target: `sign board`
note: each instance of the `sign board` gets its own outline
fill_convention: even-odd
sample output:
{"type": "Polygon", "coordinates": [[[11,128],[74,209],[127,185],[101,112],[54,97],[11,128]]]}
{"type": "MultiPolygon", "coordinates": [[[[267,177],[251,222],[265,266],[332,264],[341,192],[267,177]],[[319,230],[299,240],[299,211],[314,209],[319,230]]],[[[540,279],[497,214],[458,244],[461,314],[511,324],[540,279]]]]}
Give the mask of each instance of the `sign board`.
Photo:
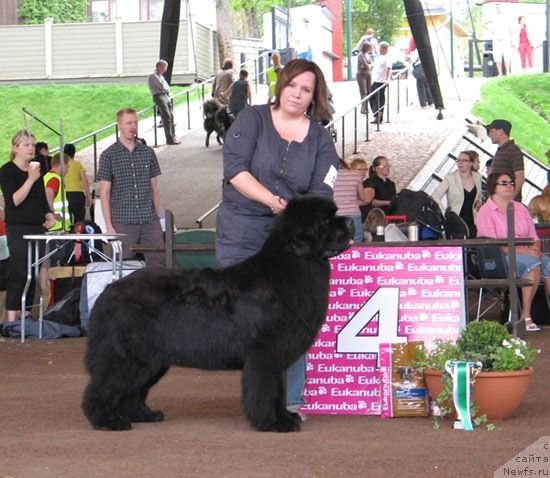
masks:
{"type": "Polygon", "coordinates": [[[432,247],[427,246],[403,247],[353,247],[331,261],[331,283],[326,321],[308,355],[307,364],[306,405],[303,410],[309,414],[355,414],[380,415],[380,375],[378,359],[379,344],[412,341],[423,341],[429,345],[435,338],[456,339],[465,321],[464,282],[462,249],[458,247],[432,247]]]}

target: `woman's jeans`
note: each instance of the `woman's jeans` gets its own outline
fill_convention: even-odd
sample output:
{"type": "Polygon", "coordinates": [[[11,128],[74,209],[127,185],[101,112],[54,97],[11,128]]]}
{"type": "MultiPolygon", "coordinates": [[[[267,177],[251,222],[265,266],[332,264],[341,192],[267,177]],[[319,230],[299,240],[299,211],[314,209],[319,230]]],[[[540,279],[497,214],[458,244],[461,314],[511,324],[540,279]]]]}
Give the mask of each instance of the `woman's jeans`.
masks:
{"type": "Polygon", "coordinates": [[[306,355],[303,355],[289,367],[286,372],[287,386],[287,407],[292,408],[301,408],[305,403],[303,399],[303,392],[306,380],[306,355]]]}

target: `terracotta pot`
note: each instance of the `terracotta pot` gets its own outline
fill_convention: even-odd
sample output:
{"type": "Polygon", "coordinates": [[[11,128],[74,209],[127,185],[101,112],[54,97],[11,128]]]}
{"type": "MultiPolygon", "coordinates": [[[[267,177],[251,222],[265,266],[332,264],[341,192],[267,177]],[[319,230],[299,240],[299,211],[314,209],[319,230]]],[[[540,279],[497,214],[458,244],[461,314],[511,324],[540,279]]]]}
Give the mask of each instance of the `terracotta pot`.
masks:
{"type": "MultiPolygon", "coordinates": [[[[530,377],[534,371],[532,367],[524,370],[507,372],[481,372],[476,377],[474,385],[474,401],[479,407],[476,415],[481,415],[485,414],[489,422],[499,421],[503,420],[511,415],[519,406],[524,397],[528,387],[530,377]]],[[[442,379],[442,372],[430,369],[424,371],[424,377],[429,396],[431,400],[435,400],[439,394],[443,390],[442,379]]]]}

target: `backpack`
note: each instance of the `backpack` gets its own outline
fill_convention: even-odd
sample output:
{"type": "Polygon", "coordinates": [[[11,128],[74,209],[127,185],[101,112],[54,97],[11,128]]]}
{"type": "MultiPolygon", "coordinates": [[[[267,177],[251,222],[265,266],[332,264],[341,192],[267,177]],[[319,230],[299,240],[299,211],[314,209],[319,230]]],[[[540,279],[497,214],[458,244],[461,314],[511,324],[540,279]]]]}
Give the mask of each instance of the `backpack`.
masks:
{"type": "MultiPolygon", "coordinates": [[[[91,249],[90,246],[97,251],[103,252],[103,243],[101,240],[93,239],[86,239],[88,240],[75,241],[72,247],[67,247],[64,261],[64,265],[88,264],[89,263],[103,260],[99,254],[91,249]]],[[[75,223],[71,228],[70,234],[101,234],[102,232],[100,227],[93,221],[86,220],[81,222],[75,223]]]]}
{"type": "Polygon", "coordinates": [[[418,222],[420,232],[419,239],[438,239],[444,236],[444,217],[438,205],[433,198],[423,191],[414,191],[407,189],[402,189],[392,200],[390,206],[390,215],[402,215],[406,216],[408,222],[418,222]]]}
{"type": "Polygon", "coordinates": [[[79,310],[81,287],[76,287],[69,291],[62,299],[58,301],[44,313],[44,319],[69,326],[80,326],[80,314],[79,310]]]}

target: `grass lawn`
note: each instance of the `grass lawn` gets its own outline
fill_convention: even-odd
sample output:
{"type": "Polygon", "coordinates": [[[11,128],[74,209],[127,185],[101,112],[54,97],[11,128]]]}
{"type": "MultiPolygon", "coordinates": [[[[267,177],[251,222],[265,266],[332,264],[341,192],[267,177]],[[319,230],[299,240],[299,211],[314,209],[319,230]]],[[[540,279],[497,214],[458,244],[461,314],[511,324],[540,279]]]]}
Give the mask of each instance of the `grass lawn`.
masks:
{"type": "MultiPolygon", "coordinates": [[[[28,117],[29,124],[25,124],[25,116],[22,112],[23,107],[55,130],[61,131],[60,121],[62,121],[65,143],[74,140],[114,122],[116,113],[120,108],[131,107],[139,111],[152,105],[152,99],[147,85],[107,84],[74,85],[7,86],[0,88],[0,103],[2,107],[2,114],[0,118],[0,165],[8,160],[11,147],[11,139],[15,132],[25,127],[29,128],[35,136],[37,141],[46,141],[51,150],[60,145],[58,136],[36,121],[28,117]]],[[[171,92],[175,94],[190,88],[173,87],[171,92]]],[[[186,101],[186,94],[176,98],[176,104],[186,101]]],[[[84,142],[79,144],[78,150],[88,145],[84,142]]],[[[191,98],[197,98],[197,88],[191,98]]],[[[144,116],[151,116],[151,110],[144,116]]],[[[111,130],[105,134],[113,134],[111,130]]]]}
{"type": "Polygon", "coordinates": [[[486,83],[482,88],[481,99],[473,108],[473,113],[485,123],[487,123],[496,118],[508,119],[513,125],[511,136],[520,147],[542,162],[549,163],[545,153],[550,150],[550,74],[538,74],[536,75],[506,76],[493,79],[486,83]]]}
{"type": "MultiPolygon", "coordinates": [[[[39,123],[32,119],[27,126],[21,108],[25,108],[58,131],[62,120],[66,143],[114,122],[116,110],[129,106],[139,111],[152,105],[151,97],[147,86],[119,84],[80,84],[74,85],[14,86],[0,87],[0,102],[3,112],[0,118],[0,165],[9,159],[11,137],[16,131],[24,127],[30,128],[38,141],[46,141],[53,150],[59,143],[57,136],[39,123]]],[[[545,153],[550,149],[550,74],[538,74],[493,78],[482,87],[482,100],[474,106],[473,113],[486,124],[495,118],[506,118],[513,124],[512,136],[522,148],[541,161],[548,163],[545,153]]],[[[182,87],[173,87],[173,94],[182,91],[182,87]]],[[[185,102],[185,95],[181,95],[176,103],[185,102]]],[[[198,92],[195,88],[191,100],[197,97],[198,92]]],[[[82,143],[79,149],[87,145],[82,143]]]]}

